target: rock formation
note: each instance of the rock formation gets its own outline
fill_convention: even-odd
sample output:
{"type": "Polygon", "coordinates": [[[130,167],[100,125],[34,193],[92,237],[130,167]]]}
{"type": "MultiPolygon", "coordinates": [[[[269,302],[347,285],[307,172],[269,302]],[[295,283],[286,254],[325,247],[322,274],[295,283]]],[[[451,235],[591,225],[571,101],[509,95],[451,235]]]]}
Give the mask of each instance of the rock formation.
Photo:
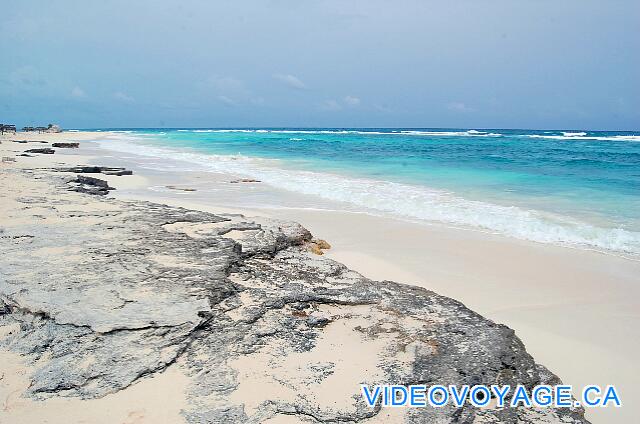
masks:
{"type": "Polygon", "coordinates": [[[31,153],[48,154],[54,154],[55,152],[55,150],[51,148],[37,148],[33,149],[29,149],[24,151],[27,153],[31,153]]]}
{"type": "Polygon", "coordinates": [[[109,190],[115,190],[115,188],[109,186],[106,180],[102,180],[97,178],[78,175],[75,180],[70,181],[70,185],[72,186],[70,190],[88,194],[101,195],[107,195],[109,190]]]}
{"type": "Polygon", "coordinates": [[[53,171],[62,172],[85,173],[101,173],[107,175],[113,175],[120,176],[127,175],[131,175],[134,173],[130,170],[126,170],[125,168],[117,167],[95,166],[80,165],[67,168],[61,168],[53,169],[53,171]]]}
{"type": "Polygon", "coordinates": [[[63,148],[79,148],[79,143],[77,142],[59,142],[57,143],[52,143],[52,147],[63,148]]]}
{"type": "Polygon", "coordinates": [[[62,132],[62,128],[59,125],[55,124],[49,124],[46,129],[46,132],[51,133],[60,133],[62,132]]]}
{"type": "MultiPolygon", "coordinates": [[[[35,399],[67,396],[91,399],[119,391],[172,367],[181,367],[189,377],[188,404],[182,413],[189,423],[257,423],[279,415],[294,416],[304,422],[391,422],[383,408],[368,409],[360,395],[360,383],[441,384],[524,384],[530,388],[541,383],[557,383],[559,379],[532,359],[512,329],[483,318],[458,302],[418,287],[370,280],[336,262],[307,251],[313,236],[297,223],[224,214],[213,214],[139,201],[127,202],[69,191],[71,181],[59,173],[5,170],[0,188],[4,197],[15,200],[4,205],[4,231],[0,235],[0,326],[14,326],[16,330],[0,340],[0,347],[21,353],[37,367],[25,396],[35,399]],[[21,192],[10,180],[31,179],[37,174],[28,193],[21,192]]],[[[479,409],[468,406],[393,410],[398,421],[412,423],[527,423],[540,422],[585,423],[582,409],[479,409]]]]}

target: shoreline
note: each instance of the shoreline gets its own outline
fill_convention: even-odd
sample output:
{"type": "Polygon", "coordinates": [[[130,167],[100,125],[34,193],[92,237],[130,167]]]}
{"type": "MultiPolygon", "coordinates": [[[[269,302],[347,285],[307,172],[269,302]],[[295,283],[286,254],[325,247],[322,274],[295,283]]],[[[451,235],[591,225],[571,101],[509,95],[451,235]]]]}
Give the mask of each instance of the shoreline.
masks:
{"type": "MultiPolygon", "coordinates": [[[[137,200],[118,200],[94,188],[107,186],[107,181],[82,175],[66,167],[88,159],[82,155],[41,156],[32,162],[15,154],[17,161],[5,161],[2,170],[2,238],[0,266],[6,278],[0,281],[0,399],[5,399],[0,417],[19,422],[48,421],[80,422],[115,404],[117,417],[98,417],[107,420],[145,422],[260,422],[279,423],[328,421],[412,423],[460,419],[503,420],[542,418],[549,422],[585,423],[582,407],[552,408],[536,411],[519,406],[503,409],[491,404],[483,408],[448,406],[430,409],[384,409],[367,407],[360,392],[360,384],[390,384],[400,381],[446,381],[452,384],[558,384],[558,378],[532,358],[512,330],[484,318],[458,302],[422,288],[386,281],[373,281],[318,253],[322,245],[304,227],[294,222],[233,214],[211,213],[137,200]],[[154,394],[159,391],[174,401],[159,407],[154,394]]],[[[104,169],[86,169],[89,174],[133,180],[104,174],[104,169]]]]}
{"type": "MultiPolygon", "coordinates": [[[[335,161],[329,160],[331,150],[326,143],[337,137],[324,138],[301,135],[299,139],[276,135],[264,135],[265,130],[256,130],[257,135],[216,133],[212,135],[173,131],[154,131],[139,131],[113,136],[103,146],[122,155],[138,156],[143,162],[155,157],[158,163],[169,164],[178,171],[198,171],[237,175],[243,178],[259,180],[273,188],[280,206],[357,211],[429,225],[438,225],[499,235],[522,240],[596,251],[640,260],[640,233],[633,213],[635,201],[625,192],[618,193],[611,186],[601,193],[591,184],[595,177],[582,181],[548,180],[544,177],[561,171],[573,176],[572,168],[562,171],[557,164],[547,169],[552,159],[541,159],[540,182],[534,183],[536,172],[526,178],[519,174],[507,155],[505,164],[493,163],[488,168],[496,170],[494,177],[480,159],[477,179],[468,180],[470,172],[425,164],[421,165],[391,160],[389,166],[383,166],[378,155],[373,153],[372,164],[368,164],[365,156],[352,153],[354,149],[359,152],[368,145],[375,151],[375,143],[380,142],[382,150],[389,148],[385,137],[336,141],[335,161]],[[296,194],[295,201],[285,202],[291,192],[296,194]]],[[[478,154],[472,149],[491,148],[501,149],[501,142],[493,140],[487,147],[481,142],[470,142],[466,137],[434,138],[434,144],[404,138],[394,145],[424,153],[422,147],[439,160],[440,149],[446,152],[460,144],[459,149],[469,149],[471,159],[478,154]]],[[[562,150],[562,143],[576,155],[581,148],[574,142],[532,142],[524,138],[522,149],[550,148],[562,150]]],[[[621,173],[617,181],[632,181],[635,177],[621,173]]],[[[620,143],[611,142],[611,149],[621,149],[620,143]]],[[[505,145],[520,144],[510,139],[505,145]]],[[[607,143],[598,143],[605,152],[607,143]]],[[[635,145],[626,141],[626,147],[635,145]]]]}
{"type": "MultiPolygon", "coordinates": [[[[514,328],[533,356],[560,376],[566,383],[581,386],[587,384],[617,384],[627,408],[638,396],[631,383],[640,370],[632,359],[640,344],[632,337],[625,339],[625,334],[633,334],[640,320],[635,313],[639,290],[632,285],[634,275],[640,275],[640,263],[599,253],[538,244],[470,231],[426,226],[366,215],[359,216],[338,212],[264,208],[250,209],[248,213],[301,222],[318,238],[326,239],[333,246],[325,255],[342,263],[369,278],[414,284],[461,301],[470,308],[491,319],[514,328]],[[617,373],[597,373],[594,364],[603,364],[602,356],[617,363],[617,373]],[[609,287],[608,297],[601,292],[603,283],[609,287]],[[548,331],[555,323],[563,323],[559,329],[548,331]],[[626,317],[628,321],[620,329],[620,317],[626,317]],[[601,326],[600,335],[593,331],[594,325],[601,326]],[[593,375],[581,377],[588,372],[593,375]]],[[[80,159],[103,165],[125,166],[134,170],[134,177],[105,177],[118,190],[109,193],[120,199],[146,200],[198,210],[221,211],[219,199],[197,199],[198,193],[172,190],[154,191],[148,187],[172,185],[187,187],[195,183],[206,185],[227,183],[219,176],[191,174],[187,177],[145,169],[129,157],[112,152],[98,156],[90,143],[82,143],[80,150],[57,155],[53,159],[80,159]]],[[[588,411],[587,416],[598,422],[625,422],[623,410],[588,411]]],[[[107,133],[62,133],[62,139],[86,141],[107,133]]],[[[44,164],[52,158],[27,158],[44,164]]],[[[247,207],[240,210],[247,215],[247,207]]]]}
{"type": "MultiPolygon", "coordinates": [[[[301,209],[249,208],[250,213],[300,222],[319,238],[326,239],[333,247],[325,254],[372,279],[398,281],[419,286],[458,300],[484,316],[514,328],[532,354],[556,373],[566,382],[581,387],[588,384],[617,384],[628,406],[630,399],[640,399],[640,391],[635,388],[635,375],[640,374],[640,366],[635,363],[635,354],[640,348],[640,340],[628,337],[640,324],[640,316],[636,313],[640,288],[635,282],[640,274],[640,261],[610,253],[526,241],[479,231],[416,223],[359,213],[301,209]],[[607,370],[609,361],[623,365],[607,370]]],[[[199,192],[150,191],[142,189],[113,192],[117,198],[139,198],[201,210],[247,212],[247,207],[240,210],[222,207],[213,200],[202,199],[192,200],[199,192]]],[[[207,173],[189,172],[183,176],[138,167],[138,174],[147,176],[151,186],[153,181],[171,182],[186,187],[198,187],[221,183],[225,179],[218,176],[207,179],[207,173]]],[[[597,422],[625,422],[623,414],[604,409],[589,409],[586,414],[597,422]]],[[[134,159],[127,166],[137,167],[134,159]]],[[[117,157],[117,152],[104,150],[117,157]]]]}

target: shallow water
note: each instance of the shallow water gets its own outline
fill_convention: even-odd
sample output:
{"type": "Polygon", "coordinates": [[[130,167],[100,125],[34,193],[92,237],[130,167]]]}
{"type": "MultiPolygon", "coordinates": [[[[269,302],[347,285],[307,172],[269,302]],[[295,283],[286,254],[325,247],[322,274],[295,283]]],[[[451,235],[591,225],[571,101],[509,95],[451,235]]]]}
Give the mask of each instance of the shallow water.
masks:
{"type": "Polygon", "coordinates": [[[177,159],[188,169],[225,172],[258,179],[275,187],[314,196],[321,200],[338,201],[351,209],[421,221],[476,228],[528,240],[640,255],[640,132],[584,132],[578,131],[377,129],[357,130],[333,129],[171,129],[146,129],[142,130],[125,130],[101,144],[107,148],[155,157],[177,159]]]}

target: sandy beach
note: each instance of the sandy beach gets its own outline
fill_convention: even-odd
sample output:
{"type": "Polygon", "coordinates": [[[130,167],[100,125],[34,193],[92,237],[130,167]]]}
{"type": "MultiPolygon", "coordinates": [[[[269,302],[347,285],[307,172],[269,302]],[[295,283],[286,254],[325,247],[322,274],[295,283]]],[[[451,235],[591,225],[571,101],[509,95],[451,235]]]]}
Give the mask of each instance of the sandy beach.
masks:
{"type": "MultiPolygon", "coordinates": [[[[3,135],[0,156],[13,157],[27,149],[40,147],[35,141],[80,141],[80,149],[57,149],[55,154],[18,157],[16,162],[3,162],[1,166],[31,168],[88,164],[125,167],[134,171],[132,176],[99,176],[117,189],[109,195],[122,200],[140,200],[214,213],[238,213],[299,222],[316,237],[328,241],[332,247],[324,255],[373,280],[387,280],[419,286],[459,301],[484,317],[514,329],[532,356],[568,384],[579,387],[589,384],[618,386],[624,408],[588,409],[585,417],[595,423],[630,423],[636,416],[635,403],[640,401],[640,391],[636,386],[640,369],[635,357],[640,347],[639,326],[640,262],[608,254],[535,243],[475,231],[420,224],[383,217],[336,210],[319,210],[292,207],[298,196],[257,183],[229,184],[238,176],[210,173],[161,171],[145,165],[146,159],[108,150],[94,142],[105,137],[105,133],[66,132],[59,134],[3,135]],[[244,203],[240,199],[270,199],[261,206],[255,201],[244,203]],[[25,145],[8,140],[29,139],[25,145]]],[[[165,373],[127,389],[132,395],[127,396],[122,392],[92,401],[99,410],[119,411],[117,422],[174,422],[180,409],[180,376],[173,370],[176,379],[165,373]],[[149,390],[157,391],[170,400],[172,418],[153,416],[134,405],[146,404],[146,411],[157,410],[162,398],[145,399],[149,390]],[[144,384],[158,387],[146,390],[144,384]]],[[[24,390],[25,380],[20,378],[27,368],[16,354],[2,352],[0,375],[13,376],[0,380],[0,401],[4,401],[4,412],[17,411],[18,422],[28,422],[37,411],[32,404],[15,398],[15,390],[24,390]]],[[[74,400],[47,400],[49,407],[65,413],[78,409],[74,400]]],[[[97,422],[77,411],[73,422],[97,422]]],[[[340,381],[330,383],[340,388],[340,381]]],[[[235,396],[249,396],[241,391],[235,396]]]]}

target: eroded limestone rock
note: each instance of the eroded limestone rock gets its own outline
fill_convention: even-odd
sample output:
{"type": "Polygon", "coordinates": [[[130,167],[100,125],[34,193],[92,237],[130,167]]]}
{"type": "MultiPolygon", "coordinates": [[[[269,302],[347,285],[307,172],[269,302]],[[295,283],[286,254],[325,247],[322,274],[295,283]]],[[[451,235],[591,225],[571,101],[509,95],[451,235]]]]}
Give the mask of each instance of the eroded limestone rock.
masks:
{"type": "MultiPolygon", "coordinates": [[[[24,194],[8,180],[0,184],[3,196],[13,200],[4,206],[3,231],[0,236],[0,326],[12,325],[20,329],[0,339],[0,347],[20,353],[37,366],[26,396],[36,399],[64,396],[94,398],[120,391],[171,366],[182,366],[191,379],[184,418],[191,423],[258,423],[280,415],[294,416],[303,422],[514,423],[528,422],[585,423],[582,409],[478,409],[470,406],[387,411],[368,408],[360,396],[360,384],[523,384],[529,387],[560,380],[532,359],[512,330],[474,313],[460,303],[421,288],[389,282],[372,281],[334,261],[310,253],[306,246],[313,236],[299,224],[238,215],[205,213],[146,202],[126,202],[69,191],[67,179],[38,170],[43,179],[33,182],[34,189],[24,194]]],[[[29,171],[6,170],[2,178],[30,179],[29,171]]]]}

